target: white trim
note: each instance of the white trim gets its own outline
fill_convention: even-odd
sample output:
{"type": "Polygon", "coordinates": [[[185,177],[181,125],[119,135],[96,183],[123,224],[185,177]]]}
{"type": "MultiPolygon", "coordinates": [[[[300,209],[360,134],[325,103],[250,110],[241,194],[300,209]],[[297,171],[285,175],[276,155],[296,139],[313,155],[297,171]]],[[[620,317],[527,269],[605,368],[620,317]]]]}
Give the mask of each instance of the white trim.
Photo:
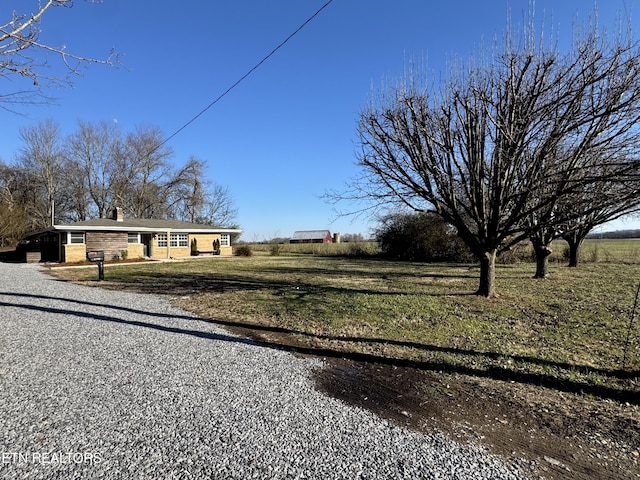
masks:
{"type": "Polygon", "coordinates": [[[71,232],[67,232],[67,244],[72,245],[70,244],[77,245],[86,244],[86,232],[79,232],[82,233],[82,242],[72,242],[72,234],[75,233],[79,233],[77,232],[73,232],[69,231],[71,232]]]}
{"type": "Polygon", "coordinates": [[[83,232],[102,231],[115,231],[119,232],[126,231],[126,232],[133,231],[143,233],[165,233],[169,232],[178,233],[206,233],[213,234],[226,233],[230,234],[239,233],[243,231],[239,229],[229,229],[225,228],[211,229],[205,228],[195,229],[175,228],[177,229],[159,227],[157,228],[130,226],[53,226],[52,228],[57,231],[68,232],[85,231],[83,232]]]}

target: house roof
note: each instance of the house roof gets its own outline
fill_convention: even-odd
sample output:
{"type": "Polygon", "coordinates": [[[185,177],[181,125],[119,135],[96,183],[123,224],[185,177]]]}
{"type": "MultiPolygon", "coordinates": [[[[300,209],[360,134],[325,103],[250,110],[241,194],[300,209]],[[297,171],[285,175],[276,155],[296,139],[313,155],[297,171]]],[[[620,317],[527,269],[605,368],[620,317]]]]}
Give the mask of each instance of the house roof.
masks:
{"type": "Polygon", "coordinates": [[[218,227],[210,225],[199,224],[174,220],[146,219],[141,219],[127,218],[120,221],[108,218],[94,219],[66,224],[53,225],[48,231],[123,231],[148,232],[167,232],[165,231],[188,233],[242,233],[240,229],[218,227]]]}
{"type": "Polygon", "coordinates": [[[328,234],[330,237],[330,230],[311,230],[309,231],[298,231],[294,232],[292,239],[295,240],[303,240],[322,239],[326,238],[328,234]]]}

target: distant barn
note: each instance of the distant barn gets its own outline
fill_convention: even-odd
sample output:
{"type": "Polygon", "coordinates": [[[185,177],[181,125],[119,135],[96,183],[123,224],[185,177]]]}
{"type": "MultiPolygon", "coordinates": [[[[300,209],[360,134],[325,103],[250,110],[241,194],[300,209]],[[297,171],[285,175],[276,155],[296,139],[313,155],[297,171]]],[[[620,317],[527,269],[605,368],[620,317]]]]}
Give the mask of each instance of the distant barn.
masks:
{"type": "Polygon", "coordinates": [[[332,243],[333,241],[332,236],[329,230],[314,230],[310,231],[298,231],[294,232],[293,236],[290,240],[290,243],[332,243]]]}

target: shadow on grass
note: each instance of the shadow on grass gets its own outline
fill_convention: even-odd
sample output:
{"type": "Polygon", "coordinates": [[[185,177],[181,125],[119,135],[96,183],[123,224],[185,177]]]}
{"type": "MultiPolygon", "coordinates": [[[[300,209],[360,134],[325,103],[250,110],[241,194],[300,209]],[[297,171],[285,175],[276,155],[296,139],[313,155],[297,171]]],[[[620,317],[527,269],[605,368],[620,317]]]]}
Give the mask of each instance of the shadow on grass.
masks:
{"type": "MultiPolygon", "coordinates": [[[[284,280],[259,278],[258,274],[262,272],[271,273],[269,269],[265,269],[245,275],[230,274],[226,272],[218,277],[213,273],[197,273],[181,272],[177,274],[158,271],[150,272],[137,272],[128,274],[126,278],[110,277],[108,271],[105,272],[106,281],[95,285],[107,289],[123,289],[145,294],[169,294],[173,296],[191,295],[202,293],[222,293],[264,290],[273,290],[278,293],[291,292],[301,297],[312,293],[381,295],[385,296],[402,295],[415,295],[417,292],[401,288],[388,289],[383,283],[379,288],[360,288],[353,286],[337,286],[309,283],[302,280],[303,275],[307,276],[311,274],[319,278],[329,275],[333,277],[343,275],[348,276],[351,272],[318,268],[304,269],[287,269],[284,280]]],[[[460,291],[463,286],[456,291],[448,285],[441,285],[442,291],[427,292],[419,291],[420,296],[473,296],[475,291],[471,288],[465,291],[460,291]]],[[[425,272],[421,277],[438,279],[477,278],[473,276],[440,274],[425,272]]],[[[389,278],[399,276],[394,273],[388,273],[389,278]]],[[[282,274],[282,269],[273,271],[282,274]]],[[[385,274],[380,274],[379,278],[384,278],[385,274]]],[[[66,282],[66,280],[55,278],[59,281],[66,282]]],[[[370,272],[365,278],[372,277],[370,272]]],[[[84,282],[95,281],[91,279],[84,282]]]]}
{"type": "Polygon", "coordinates": [[[330,348],[307,346],[287,341],[287,336],[298,335],[315,338],[319,340],[335,340],[354,343],[385,343],[432,352],[445,353],[453,355],[481,357],[491,359],[502,358],[583,373],[595,372],[618,379],[633,378],[640,375],[640,371],[624,371],[596,369],[559,362],[554,362],[533,357],[514,356],[443,347],[419,343],[360,337],[337,337],[313,334],[280,327],[261,326],[237,322],[209,320],[194,316],[155,312],[113,305],[106,305],[80,300],[29,294],[9,294],[15,297],[38,299],[63,302],[64,308],[7,302],[0,302],[0,307],[17,308],[32,312],[39,312],[121,324],[157,330],[162,332],[192,336],[206,339],[247,344],[321,357],[340,358],[376,364],[407,367],[430,371],[440,371],[541,386],[561,391],[585,394],[632,404],[640,405],[640,396],[636,390],[600,385],[587,384],[547,374],[522,372],[496,365],[481,368],[455,363],[444,359],[431,361],[418,361],[330,348]],[[227,327],[248,338],[227,334],[175,327],[127,318],[132,315],[178,320],[201,321],[227,327]],[[72,305],[104,308],[109,314],[98,314],[71,308],[72,305]],[[260,338],[259,332],[278,333],[284,337],[276,341],[260,338]]]}

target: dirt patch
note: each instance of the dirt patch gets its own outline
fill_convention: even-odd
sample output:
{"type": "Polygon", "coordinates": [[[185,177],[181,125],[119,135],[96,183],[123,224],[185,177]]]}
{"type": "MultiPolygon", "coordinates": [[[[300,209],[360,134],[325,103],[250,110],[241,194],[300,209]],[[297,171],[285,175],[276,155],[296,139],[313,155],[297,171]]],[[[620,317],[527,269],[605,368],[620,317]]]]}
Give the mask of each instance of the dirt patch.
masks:
{"type": "MultiPolygon", "coordinates": [[[[319,389],[331,396],[366,409],[399,425],[420,431],[439,429],[457,441],[474,442],[486,447],[490,452],[511,458],[525,458],[536,463],[536,474],[549,479],[640,479],[640,406],[559,391],[534,385],[475,377],[467,375],[339,358],[322,357],[327,367],[316,373],[315,380],[319,389]]],[[[227,327],[231,331],[269,346],[303,352],[308,350],[289,334],[234,327],[227,327]]]]}
{"type": "Polygon", "coordinates": [[[332,359],[327,359],[327,367],[318,373],[316,379],[320,389],[332,396],[367,409],[398,424],[422,431],[438,428],[458,440],[475,442],[502,456],[534,460],[538,465],[538,473],[549,479],[567,479],[640,478],[638,451],[640,447],[640,433],[637,407],[587,399],[538,387],[470,377],[442,372],[427,372],[411,368],[332,359]]]}

